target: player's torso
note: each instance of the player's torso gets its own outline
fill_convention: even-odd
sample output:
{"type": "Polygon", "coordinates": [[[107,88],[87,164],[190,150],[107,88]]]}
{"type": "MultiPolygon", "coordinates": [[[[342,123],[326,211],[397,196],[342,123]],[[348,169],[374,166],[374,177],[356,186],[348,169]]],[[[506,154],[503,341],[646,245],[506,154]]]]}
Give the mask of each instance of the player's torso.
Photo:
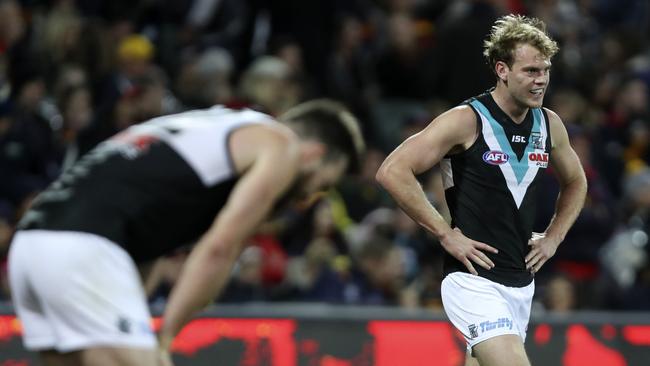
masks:
{"type": "MultiPolygon", "coordinates": [[[[551,143],[546,113],[541,109],[531,109],[522,123],[514,123],[496,104],[488,94],[483,94],[469,102],[475,112],[479,131],[476,142],[466,151],[445,158],[441,164],[446,195],[454,226],[460,228],[466,236],[500,249],[498,254],[489,254],[496,267],[488,272],[475,265],[481,276],[509,286],[526,286],[533,278],[525,268],[524,258],[527,252],[527,243],[531,233],[534,220],[536,193],[539,177],[548,166],[550,157],[551,143]]],[[[445,272],[466,271],[465,267],[449,255],[445,265],[445,272]]]]}
{"type": "Polygon", "coordinates": [[[88,232],[103,236],[123,246],[138,262],[152,259],[178,246],[191,243],[208,228],[225,202],[238,178],[230,159],[228,140],[231,133],[241,126],[256,123],[270,123],[270,116],[249,110],[236,111],[217,106],[213,108],[160,117],[128,129],[99,145],[67,171],[35,200],[33,208],[26,214],[20,225],[24,229],[66,230],[88,232]]]}

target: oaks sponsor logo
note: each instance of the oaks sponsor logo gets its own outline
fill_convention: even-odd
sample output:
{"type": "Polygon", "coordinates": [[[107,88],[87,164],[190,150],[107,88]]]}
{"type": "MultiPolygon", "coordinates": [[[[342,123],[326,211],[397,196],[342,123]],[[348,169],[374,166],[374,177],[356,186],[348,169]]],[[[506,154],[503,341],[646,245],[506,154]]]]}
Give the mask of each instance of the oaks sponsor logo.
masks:
{"type": "Polygon", "coordinates": [[[528,152],[528,157],[529,165],[543,168],[547,168],[548,165],[549,155],[548,153],[538,152],[530,152],[529,154],[528,152]]]}

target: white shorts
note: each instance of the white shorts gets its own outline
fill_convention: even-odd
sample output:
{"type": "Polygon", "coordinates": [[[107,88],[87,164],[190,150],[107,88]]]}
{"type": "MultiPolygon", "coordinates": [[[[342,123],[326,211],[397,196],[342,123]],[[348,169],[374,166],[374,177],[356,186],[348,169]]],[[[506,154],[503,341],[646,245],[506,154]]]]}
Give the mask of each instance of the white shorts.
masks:
{"type": "Polygon", "coordinates": [[[532,300],[534,292],[534,281],[524,287],[509,287],[489,280],[485,278],[461,272],[455,272],[446,276],[441,285],[441,295],[444,309],[450,321],[464,336],[467,342],[469,350],[478,343],[493,337],[509,334],[519,335],[525,343],[527,328],[530,316],[532,300]]]}
{"type": "Polygon", "coordinates": [[[151,327],[151,319],[146,299],[138,271],[130,256],[122,248],[105,238],[87,233],[31,230],[17,232],[11,245],[9,255],[9,277],[15,311],[22,324],[24,345],[27,349],[36,351],[53,349],[62,352],[66,352],[96,347],[122,347],[155,349],[157,343],[151,327]]]}

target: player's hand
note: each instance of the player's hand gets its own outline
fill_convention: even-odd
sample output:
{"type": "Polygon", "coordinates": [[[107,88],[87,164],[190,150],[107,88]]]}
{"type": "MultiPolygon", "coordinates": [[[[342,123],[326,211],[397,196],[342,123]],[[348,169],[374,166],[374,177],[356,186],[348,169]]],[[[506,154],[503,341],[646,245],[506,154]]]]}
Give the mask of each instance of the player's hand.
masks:
{"type": "Polygon", "coordinates": [[[478,274],[473,265],[472,262],[479,265],[487,270],[489,270],[495,266],[494,264],[483,251],[488,251],[494,253],[498,253],[498,250],[484,243],[467,238],[458,228],[456,228],[440,239],[440,243],[447,252],[466,266],[470,273],[477,275],[478,274]]]}
{"type": "Polygon", "coordinates": [[[532,237],[529,241],[529,245],[531,248],[527,256],[525,257],[526,267],[533,274],[539,271],[546,261],[552,257],[555,253],[559,244],[558,241],[546,236],[544,233],[532,233],[532,237]]]}

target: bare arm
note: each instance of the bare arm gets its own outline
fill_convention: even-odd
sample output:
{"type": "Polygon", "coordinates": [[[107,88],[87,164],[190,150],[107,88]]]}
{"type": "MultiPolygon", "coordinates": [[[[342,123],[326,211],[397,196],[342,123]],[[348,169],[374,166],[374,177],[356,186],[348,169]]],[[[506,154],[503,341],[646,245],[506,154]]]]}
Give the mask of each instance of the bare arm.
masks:
{"type": "Polygon", "coordinates": [[[386,159],[377,172],[376,179],[391,195],[405,212],[414,220],[438,238],[442,246],[451,254],[463,263],[471,273],[476,274],[470,260],[488,269],[494,266],[491,260],[478,249],[496,252],[497,250],[485,244],[468,239],[457,230],[452,230],[436,209],[431,205],[415,176],[437,165],[445,155],[451,151],[469,148],[476,138],[476,123],[474,113],[468,106],[455,108],[441,115],[422,131],[408,139],[394,150],[386,159]]]}
{"type": "Polygon", "coordinates": [[[567,132],[560,118],[553,112],[548,110],[553,146],[550,162],[554,169],[560,185],[560,190],[556,205],[555,213],[546,230],[542,235],[531,241],[532,248],[526,258],[527,267],[536,273],[546,261],[553,255],[578,216],[583,206],[587,190],[587,181],[579,159],[570,144],[567,132]]]}
{"type": "Polygon", "coordinates": [[[272,135],[250,145],[249,149],[257,148],[259,152],[254,161],[237,183],[227,202],[208,231],[204,234],[190,254],[178,281],[174,287],[164,314],[160,337],[161,347],[166,350],[173,338],[193,315],[215,299],[228,279],[233,265],[241,251],[243,242],[249,237],[268,214],[277,198],[287,189],[296,175],[299,156],[297,146],[282,135],[272,135]]]}

